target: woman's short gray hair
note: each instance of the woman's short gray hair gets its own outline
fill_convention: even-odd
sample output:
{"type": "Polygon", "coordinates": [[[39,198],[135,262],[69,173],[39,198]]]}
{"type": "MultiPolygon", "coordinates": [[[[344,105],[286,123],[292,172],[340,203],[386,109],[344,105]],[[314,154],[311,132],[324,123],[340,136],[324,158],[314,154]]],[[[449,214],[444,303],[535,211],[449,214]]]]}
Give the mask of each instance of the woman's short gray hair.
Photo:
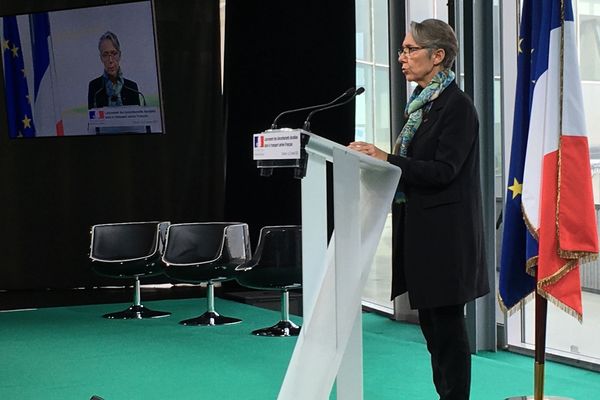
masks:
{"type": "Polygon", "coordinates": [[[101,52],[100,47],[101,45],[104,40],[108,40],[111,41],[116,50],[120,53],[121,52],[120,45],[117,35],[112,32],[108,31],[101,35],[101,36],[98,43],[98,48],[101,52]]]}
{"type": "MultiPolygon", "coordinates": [[[[443,49],[445,52],[445,57],[443,61],[444,68],[451,68],[457,55],[458,49],[458,44],[454,30],[447,23],[437,19],[426,19],[420,23],[412,21],[410,25],[413,38],[418,45],[430,49],[443,49]]],[[[429,51],[431,55],[432,50],[429,51]]]]}

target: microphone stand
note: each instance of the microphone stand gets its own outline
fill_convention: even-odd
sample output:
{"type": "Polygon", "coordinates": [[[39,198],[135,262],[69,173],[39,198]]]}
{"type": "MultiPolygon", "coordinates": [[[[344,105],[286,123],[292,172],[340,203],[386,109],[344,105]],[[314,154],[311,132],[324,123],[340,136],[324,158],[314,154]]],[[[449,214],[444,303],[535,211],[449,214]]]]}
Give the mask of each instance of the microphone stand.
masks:
{"type": "Polygon", "coordinates": [[[363,93],[366,90],[362,87],[360,87],[354,91],[354,92],[349,98],[344,101],[340,103],[325,106],[317,109],[309,113],[303,125],[303,129],[308,132],[310,132],[310,120],[315,113],[329,109],[341,106],[353,100],[357,96],[363,93]]]}
{"type": "Polygon", "coordinates": [[[305,107],[296,109],[288,110],[282,112],[274,119],[270,129],[277,129],[277,120],[284,115],[296,112],[305,111],[311,110],[332,105],[349,95],[354,94],[357,90],[353,87],[348,89],[341,95],[337,97],[333,100],[327,103],[323,104],[305,107]]]}

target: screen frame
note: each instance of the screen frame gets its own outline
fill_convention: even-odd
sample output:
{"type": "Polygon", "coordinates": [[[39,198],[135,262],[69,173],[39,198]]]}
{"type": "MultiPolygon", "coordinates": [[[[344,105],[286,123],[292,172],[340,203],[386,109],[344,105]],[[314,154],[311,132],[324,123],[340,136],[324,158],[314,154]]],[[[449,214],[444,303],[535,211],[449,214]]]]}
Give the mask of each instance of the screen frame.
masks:
{"type": "MultiPolygon", "coordinates": [[[[10,138],[8,130],[8,122],[6,98],[6,89],[3,60],[0,60],[0,76],[2,80],[0,84],[0,134],[11,142],[29,141],[21,139],[50,139],[59,138],[64,141],[68,138],[126,136],[147,137],[167,135],[167,122],[165,116],[162,69],[161,67],[159,31],[155,0],[88,0],[44,1],[28,0],[19,4],[12,2],[0,6],[0,18],[11,16],[22,16],[46,12],[50,13],[55,12],[84,9],[103,8],[120,5],[140,3],[149,3],[151,16],[152,31],[153,35],[152,40],[154,53],[158,102],[158,108],[161,120],[161,132],[148,132],[143,134],[125,131],[114,133],[93,134],[85,133],[60,136],[53,135],[32,137],[30,138],[20,137],[10,138]]],[[[33,92],[33,86],[29,91],[33,92]]]]}

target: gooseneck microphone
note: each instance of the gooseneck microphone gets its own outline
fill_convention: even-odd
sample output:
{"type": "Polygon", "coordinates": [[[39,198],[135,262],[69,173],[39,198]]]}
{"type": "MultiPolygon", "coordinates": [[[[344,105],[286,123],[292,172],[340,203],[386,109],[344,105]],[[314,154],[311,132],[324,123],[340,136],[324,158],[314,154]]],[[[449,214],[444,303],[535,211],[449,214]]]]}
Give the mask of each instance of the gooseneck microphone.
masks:
{"type": "MultiPolygon", "coordinates": [[[[143,105],[144,106],[148,105],[147,104],[145,98],[145,97],[142,92],[128,86],[123,86],[123,89],[129,90],[142,97],[143,105]]],[[[93,96],[94,104],[94,108],[97,108],[97,103],[98,105],[97,98],[98,94],[104,90],[104,87],[102,87],[96,91],[93,96]]],[[[118,96],[114,95],[109,99],[114,102],[118,101],[118,96]]]]}
{"type": "Polygon", "coordinates": [[[348,96],[355,96],[356,89],[354,87],[347,89],[344,93],[328,103],[295,109],[289,110],[284,111],[277,115],[272,124],[270,129],[277,129],[277,120],[284,115],[297,112],[304,111],[312,110],[325,107],[331,106],[348,96]]]}
{"type": "Polygon", "coordinates": [[[123,88],[133,92],[141,96],[143,101],[143,104],[144,108],[147,104],[146,103],[145,97],[142,92],[133,88],[124,85],[123,88]]]}
{"type": "Polygon", "coordinates": [[[304,130],[310,132],[310,120],[314,114],[328,109],[338,107],[343,105],[353,100],[357,96],[363,93],[365,90],[362,86],[357,88],[352,88],[352,94],[348,98],[343,101],[339,103],[332,104],[328,104],[320,108],[315,109],[315,110],[310,112],[304,122],[303,127],[304,130]]]}
{"type": "Polygon", "coordinates": [[[94,108],[97,108],[97,97],[100,92],[105,88],[103,87],[102,87],[96,91],[93,96],[93,97],[94,103],[93,101],[94,108]]]}

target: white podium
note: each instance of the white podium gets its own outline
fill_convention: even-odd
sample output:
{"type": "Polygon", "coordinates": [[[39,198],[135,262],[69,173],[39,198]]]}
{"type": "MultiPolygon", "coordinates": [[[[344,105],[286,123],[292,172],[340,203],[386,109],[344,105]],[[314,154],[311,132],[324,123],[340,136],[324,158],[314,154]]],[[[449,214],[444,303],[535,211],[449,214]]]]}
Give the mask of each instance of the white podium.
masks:
{"type": "Polygon", "coordinates": [[[337,380],[337,400],[360,400],[363,396],[361,297],[401,173],[400,169],[392,164],[369,157],[311,133],[300,131],[303,137],[308,139],[305,149],[308,156],[306,175],[302,181],[303,303],[303,324],[278,396],[278,400],[327,400],[337,380]],[[326,162],[333,163],[334,232],[327,247],[327,201],[326,162]]]}

